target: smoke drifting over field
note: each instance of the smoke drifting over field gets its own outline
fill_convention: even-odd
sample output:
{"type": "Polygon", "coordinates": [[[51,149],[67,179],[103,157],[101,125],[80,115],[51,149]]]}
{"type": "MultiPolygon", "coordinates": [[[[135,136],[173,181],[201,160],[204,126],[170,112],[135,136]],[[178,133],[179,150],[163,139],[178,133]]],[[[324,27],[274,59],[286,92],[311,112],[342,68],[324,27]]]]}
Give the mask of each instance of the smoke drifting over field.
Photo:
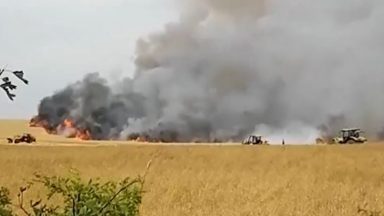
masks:
{"type": "Polygon", "coordinates": [[[193,141],[238,140],[260,128],[276,137],[282,131],[291,131],[292,125],[300,125],[294,142],[305,142],[308,135],[300,136],[301,131],[309,131],[314,134],[322,132],[329,134],[342,127],[362,127],[371,137],[379,134],[384,125],[384,95],[384,72],[384,30],[381,26],[384,20],[384,2],[379,0],[350,0],[346,1],[318,0],[308,1],[264,0],[197,0],[184,3],[180,21],[166,25],[164,30],[137,41],[136,73],[133,79],[128,78],[112,86],[96,74],[89,74],[82,80],[42,100],[38,115],[46,119],[53,128],[69,117],[75,120],[77,125],[88,128],[95,139],[128,138],[134,139],[139,136],[149,140],[176,141],[193,141]]]}

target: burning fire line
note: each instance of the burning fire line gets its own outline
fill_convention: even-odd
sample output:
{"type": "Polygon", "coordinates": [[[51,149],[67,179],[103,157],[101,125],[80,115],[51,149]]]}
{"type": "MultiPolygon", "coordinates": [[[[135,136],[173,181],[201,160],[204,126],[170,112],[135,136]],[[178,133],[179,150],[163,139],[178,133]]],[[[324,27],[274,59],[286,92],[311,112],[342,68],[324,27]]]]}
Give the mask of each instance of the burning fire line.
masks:
{"type": "MultiPolygon", "coordinates": [[[[52,126],[44,117],[39,116],[35,116],[30,120],[29,125],[31,127],[39,127],[44,129],[48,134],[57,135],[64,135],[68,138],[76,138],[80,140],[92,140],[92,136],[91,132],[87,129],[82,129],[77,127],[75,123],[75,122],[68,118],[66,119],[60,124],[56,126],[52,126]]],[[[158,140],[150,137],[149,135],[145,134],[137,134],[135,133],[130,135],[127,139],[128,141],[145,142],[161,142],[158,140]]]]}
{"type": "MultiPolygon", "coordinates": [[[[62,135],[68,138],[75,138],[81,140],[93,140],[95,139],[92,135],[91,131],[86,128],[78,127],[75,121],[74,121],[69,118],[67,118],[58,125],[50,123],[49,119],[43,116],[37,115],[30,120],[29,127],[39,127],[44,129],[48,134],[57,135],[62,135]]],[[[149,133],[144,132],[140,133],[132,133],[127,136],[125,140],[129,141],[147,143],[160,143],[177,142],[179,141],[177,132],[173,131],[164,131],[154,134],[158,134],[155,136],[151,136],[151,131],[147,132],[149,133]]],[[[198,143],[202,141],[197,138],[190,142],[198,143]]],[[[118,137],[113,138],[109,137],[105,140],[116,140],[120,138],[118,137]]],[[[213,142],[218,143],[223,141],[214,139],[213,142]]]]}
{"type": "Polygon", "coordinates": [[[75,123],[75,122],[69,119],[65,119],[62,123],[57,126],[56,127],[51,125],[48,121],[43,118],[39,116],[34,116],[30,121],[29,126],[32,127],[40,127],[45,129],[45,130],[48,134],[59,135],[64,135],[68,138],[76,138],[82,140],[91,140],[92,138],[90,131],[87,129],[78,128],[75,123]]]}

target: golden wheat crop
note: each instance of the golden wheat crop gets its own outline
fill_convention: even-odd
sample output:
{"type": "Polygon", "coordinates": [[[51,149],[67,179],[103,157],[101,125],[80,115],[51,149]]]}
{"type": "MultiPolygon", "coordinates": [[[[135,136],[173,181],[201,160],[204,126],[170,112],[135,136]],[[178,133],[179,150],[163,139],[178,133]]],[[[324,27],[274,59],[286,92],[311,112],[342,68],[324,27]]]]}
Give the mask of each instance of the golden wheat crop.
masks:
{"type": "MultiPolygon", "coordinates": [[[[14,197],[19,186],[31,178],[34,172],[51,175],[64,174],[71,168],[77,168],[84,177],[101,177],[105,179],[118,179],[127,176],[135,177],[145,169],[147,161],[153,159],[152,166],[147,177],[143,204],[141,209],[142,215],[152,216],[215,215],[227,216],[232,215],[333,215],[344,216],[359,215],[358,208],[384,212],[384,147],[379,144],[328,146],[206,146],[156,146],[120,145],[87,147],[83,146],[60,146],[54,147],[55,143],[64,143],[65,139],[58,138],[56,142],[52,141],[52,146],[22,146],[0,145],[0,184],[10,188],[14,197]]],[[[29,130],[23,121],[1,121],[1,137],[29,130]]],[[[38,139],[48,140],[54,138],[46,135],[40,130],[32,129],[38,139]]]]}

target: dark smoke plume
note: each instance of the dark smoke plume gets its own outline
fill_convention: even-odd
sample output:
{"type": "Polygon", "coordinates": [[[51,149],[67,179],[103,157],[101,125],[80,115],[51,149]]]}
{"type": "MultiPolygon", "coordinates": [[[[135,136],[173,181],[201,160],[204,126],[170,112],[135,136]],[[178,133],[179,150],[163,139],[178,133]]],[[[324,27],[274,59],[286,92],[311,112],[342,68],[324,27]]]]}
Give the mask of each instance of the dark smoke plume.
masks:
{"type": "Polygon", "coordinates": [[[381,26],[384,20],[384,2],[377,0],[315,0],[311,1],[301,0],[294,1],[278,0],[197,0],[183,2],[183,10],[179,21],[166,25],[164,30],[137,41],[136,72],[134,78],[128,78],[117,85],[111,86],[96,74],[87,75],[84,79],[47,98],[43,99],[39,107],[39,115],[44,117],[54,127],[68,117],[75,119],[77,124],[90,130],[94,138],[100,139],[144,137],[148,140],[163,141],[220,141],[241,140],[246,135],[255,131],[279,140],[283,136],[296,142],[312,141],[323,133],[334,134],[341,127],[359,127],[375,138],[384,126],[383,98],[384,86],[384,31],[381,26]]]}

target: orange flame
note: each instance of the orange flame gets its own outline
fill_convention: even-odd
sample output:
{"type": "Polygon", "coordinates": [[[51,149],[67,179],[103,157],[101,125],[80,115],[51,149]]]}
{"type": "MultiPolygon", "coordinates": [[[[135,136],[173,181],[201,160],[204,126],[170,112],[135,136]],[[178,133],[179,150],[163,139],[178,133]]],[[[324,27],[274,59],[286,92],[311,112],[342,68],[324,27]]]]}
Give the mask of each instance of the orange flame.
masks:
{"type": "Polygon", "coordinates": [[[67,128],[75,128],[75,125],[73,121],[69,119],[65,119],[63,123],[63,125],[67,128]]]}
{"type": "Polygon", "coordinates": [[[84,129],[81,129],[77,128],[74,122],[75,121],[73,121],[69,119],[65,119],[62,124],[65,128],[74,129],[76,131],[73,137],[74,137],[81,140],[90,140],[91,138],[91,134],[88,130],[84,129]]]}
{"type": "Polygon", "coordinates": [[[81,140],[89,140],[91,139],[91,135],[89,131],[87,130],[83,130],[77,129],[76,138],[80,139],[81,140]]]}
{"type": "Polygon", "coordinates": [[[35,116],[30,120],[29,125],[31,127],[40,127],[45,129],[45,131],[49,134],[56,134],[54,135],[60,134],[58,130],[62,130],[63,128],[67,129],[71,129],[75,131],[72,135],[67,135],[68,138],[76,138],[82,140],[91,140],[92,138],[90,131],[85,129],[80,129],[76,126],[75,122],[70,119],[66,119],[57,127],[52,127],[47,120],[40,116],[35,116]]]}

